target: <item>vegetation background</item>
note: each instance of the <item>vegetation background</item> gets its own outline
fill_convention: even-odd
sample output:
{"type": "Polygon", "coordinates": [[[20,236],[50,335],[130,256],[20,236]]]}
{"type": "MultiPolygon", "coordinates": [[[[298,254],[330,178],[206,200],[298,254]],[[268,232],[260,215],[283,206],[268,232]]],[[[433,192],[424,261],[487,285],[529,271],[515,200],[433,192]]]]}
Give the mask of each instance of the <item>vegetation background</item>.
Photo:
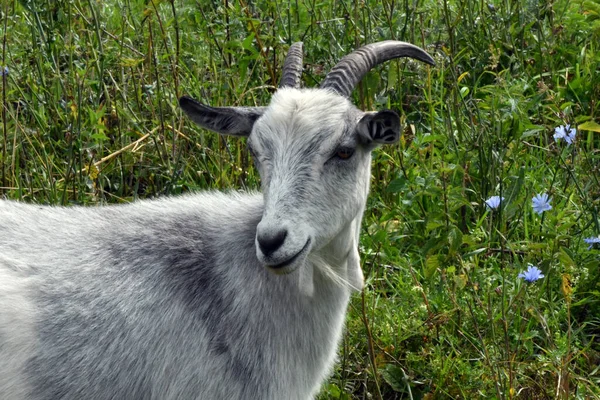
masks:
{"type": "Polygon", "coordinates": [[[292,41],[305,42],[304,85],[316,87],[337,60],[360,45],[386,39],[404,40],[425,48],[438,62],[436,69],[408,60],[393,61],[369,73],[355,92],[356,104],[365,110],[387,108],[399,111],[405,127],[402,142],[375,153],[372,190],[361,243],[367,285],[363,294],[353,299],[335,373],[322,390],[321,399],[383,399],[486,398],[503,399],[600,398],[600,252],[594,242],[600,233],[600,133],[598,101],[600,97],[600,1],[468,0],[303,0],[272,1],[228,0],[196,1],[170,0],[1,0],[1,48],[0,197],[53,205],[118,203],[209,188],[259,188],[243,139],[224,139],[191,125],[177,107],[177,97],[186,94],[212,105],[266,105],[277,84],[284,56],[292,41]],[[532,208],[533,195],[548,193],[552,209],[539,214],[532,208]],[[568,124],[577,131],[572,144],[555,135],[555,128],[568,124]],[[530,264],[538,267],[545,277],[529,282],[519,276],[530,264]],[[485,206],[491,196],[504,198],[497,208],[485,206]]]}

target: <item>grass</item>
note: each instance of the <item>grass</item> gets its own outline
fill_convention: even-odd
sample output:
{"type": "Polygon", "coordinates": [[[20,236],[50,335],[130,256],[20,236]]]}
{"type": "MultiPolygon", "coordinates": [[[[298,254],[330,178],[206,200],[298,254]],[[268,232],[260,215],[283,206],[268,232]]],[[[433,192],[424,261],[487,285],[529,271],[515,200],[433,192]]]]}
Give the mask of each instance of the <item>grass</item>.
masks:
{"type": "Polygon", "coordinates": [[[400,144],[376,152],[373,169],[373,183],[361,243],[367,288],[353,299],[337,368],[320,395],[324,399],[382,399],[487,398],[501,399],[600,398],[600,251],[583,240],[600,235],[600,129],[599,122],[600,72],[598,1],[479,1],[473,0],[251,1],[192,2],[176,1],[6,0],[1,3],[1,65],[9,68],[1,83],[0,192],[5,198],[47,204],[99,204],[125,202],[207,188],[258,188],[258,177],[241,140],[221,138],[192,126],[178,111],[176,99],[185,93],[212,105],[265,105],[275,89],[286,50],[294,40],[305,43],[305,85],[316,86],[338,59],[358,46],[383,39],[405,40],[423,47],[437,59],[437,69],[404,60],[394,61],[369,73],[355,93],[355,103],[364,109],[390,108],[399,112],[406,128],[400,144]],[[552,209],[538,216],[532,209],[532,197],[540,192],[550,195],[552,209]],[[573,145],[554,137],[554,128],[568,124],[578,130],[573,145]],[[529,284],[517,276],[531,264],[540,268],[545,277],[529,284]],[[505,197],[497,210],[484,205],[491,196],[505,197]]]}

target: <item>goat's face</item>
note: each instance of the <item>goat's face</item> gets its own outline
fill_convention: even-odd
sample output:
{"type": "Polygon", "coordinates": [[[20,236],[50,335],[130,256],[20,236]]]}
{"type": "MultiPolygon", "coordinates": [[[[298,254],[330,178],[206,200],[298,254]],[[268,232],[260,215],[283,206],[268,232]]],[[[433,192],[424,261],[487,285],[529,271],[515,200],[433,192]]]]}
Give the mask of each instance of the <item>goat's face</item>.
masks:
{"type": "Polygon", "coordinates": [[[371,152],[376,145],[396,142],[399,136],[400,126],[397,114],[390,111],[371,113],[361,112],[344,97],[325,89],[304,89],[282,88],[274,95],[269,106],[256,115],[247,109],[212,109],[188,98],[181,98],[181,106],[192,119],[201,125],[220,132],[248,135],[248,146],[261,176],[265,203],[263,218],[257,227],[256,238],[257,258],[265,265],[277,273],[289,273],[302,264],[309,252],[324,247],[362,215],[369,187],[371,152]],[[237,133],[238,127],[244,127],[244,133],[237,133]]]}
{"type": "Polygon", "coordinates": [[[179,100],[183,109],[198,125],[222,134],[248,136],[248,146],[261,176],[265,203],[263,217],[256,229],[256,246],[258,259],[273,271],[281,273],[291,272],[301,264],[312,250],[319,250],[335,239],[347,240],[348,245],[352,247],[354,237],[348,237],[349,232],[355,235],[365,204],[369,186],[371,151],[376,145],[394,143],[399,139],[400,125],[398,115],[391,111],[368,113],[361,112],[349,102],[348,98],[354,86],[372,66],[392,58],[408,56],[433,64],[433,60],[423,50],[403,42],[388,41],[368,45],[343,58],[330,72],[319,89],[298,89],[302,63],[300,42],[290,48],[283,71],[282,88],[275,93],[268,107],[211,108],[186,97],[179,100]]]}
{"type": "Polygon", "coordinates": [[[293,271],[311,250],[318,250],[326,245],[343,231],[347,232],[351,223],[362,215],[369,187],[371,152],[375,144],[384,141],[388,143],[395,142],[399,135],[399,121],[395,112],[380,113],[378,118],[360,112],[344,97],[323,89],[293,89],[283,88],[274,95],[270,105],[254,125],[248,140],[248,145],[261,176],[265,205],[263,217],[257,228],[256,238],[257,256],[261,262],[275,271],[283,273],[293,271]],[[377,140],[372,140],[371,131],[379,134],[377,140]]]}

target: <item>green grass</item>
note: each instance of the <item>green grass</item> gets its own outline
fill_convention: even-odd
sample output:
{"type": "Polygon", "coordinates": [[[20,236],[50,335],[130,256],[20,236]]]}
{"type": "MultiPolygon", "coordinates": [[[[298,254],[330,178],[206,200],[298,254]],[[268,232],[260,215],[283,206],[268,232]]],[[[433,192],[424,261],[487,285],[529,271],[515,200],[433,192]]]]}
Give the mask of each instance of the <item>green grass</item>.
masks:
{"type": "Polygon", "coordinates": [[[6,0],[1,3],[1,65],[10,69],[1,81],[0,194],[9,199],[48,204],[99,204],[125,202],[207,188],[258,188],[258,177],[241,140],[221,138],[195,127],[180,114],[176,99],[185,93],[212,105],[265,105],[276,88],[285,53],[293,40],[305,42],[305,86],[317,86],[336,61],[357,46],[385,39],[405,40],[425,48],[438,62],[436,69],[400,59],[370,72],[354,94],[357,105],[364,109],[390,108],[399,112],[406,128],[400,144],[376,152],[373,169],[373,183],[361,243],[367,288],[352,301],[338,366],[320,396],[324,399],[383,399],[486,398],[501,399],[600,398],[600,251],[582,240],[600,235],[600,110],[599,1],[486,1],[466,0],[260,1],[191,2],[163,0],[87,1],[77,0],[6,0]],[[578,128],[575,144],[553,140],[554,127],[567,124],[578,128]],[[536,193],[549,193],[553,208],[540,216],[533,212],[530,201],[536,193]],[[529,285],[516,276],[530,264],[538,266],[546,277],[529,285]],[[484,201],[495,194],[506,198],[498,210],[488,210],[484,201]]]}

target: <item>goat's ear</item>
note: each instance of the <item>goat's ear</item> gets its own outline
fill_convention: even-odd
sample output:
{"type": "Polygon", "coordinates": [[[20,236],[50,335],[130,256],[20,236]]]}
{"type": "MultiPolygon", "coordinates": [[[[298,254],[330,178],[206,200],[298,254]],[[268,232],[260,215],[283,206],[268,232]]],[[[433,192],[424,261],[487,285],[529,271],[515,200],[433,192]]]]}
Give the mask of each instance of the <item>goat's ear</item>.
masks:
{"type": "Polygon", "coordinates": [[[225,135],[248,136],[251,132],[254,122],[261,116],[264,111],[265,107],[212,107],[204,105],[189,97],[184,96],[179,99],[180,106],[190,119],[203,128],[225,135]]]}
{"type": "Polygon", "coordinates": [[[368,145],[389,144],[397,142],[400,137],[400,121],[399,116],[393,111],[387,110],[377,112],[367,113],[362,117],[358,123],[357,129],[360,141],[364,144],[368,145]]]}

